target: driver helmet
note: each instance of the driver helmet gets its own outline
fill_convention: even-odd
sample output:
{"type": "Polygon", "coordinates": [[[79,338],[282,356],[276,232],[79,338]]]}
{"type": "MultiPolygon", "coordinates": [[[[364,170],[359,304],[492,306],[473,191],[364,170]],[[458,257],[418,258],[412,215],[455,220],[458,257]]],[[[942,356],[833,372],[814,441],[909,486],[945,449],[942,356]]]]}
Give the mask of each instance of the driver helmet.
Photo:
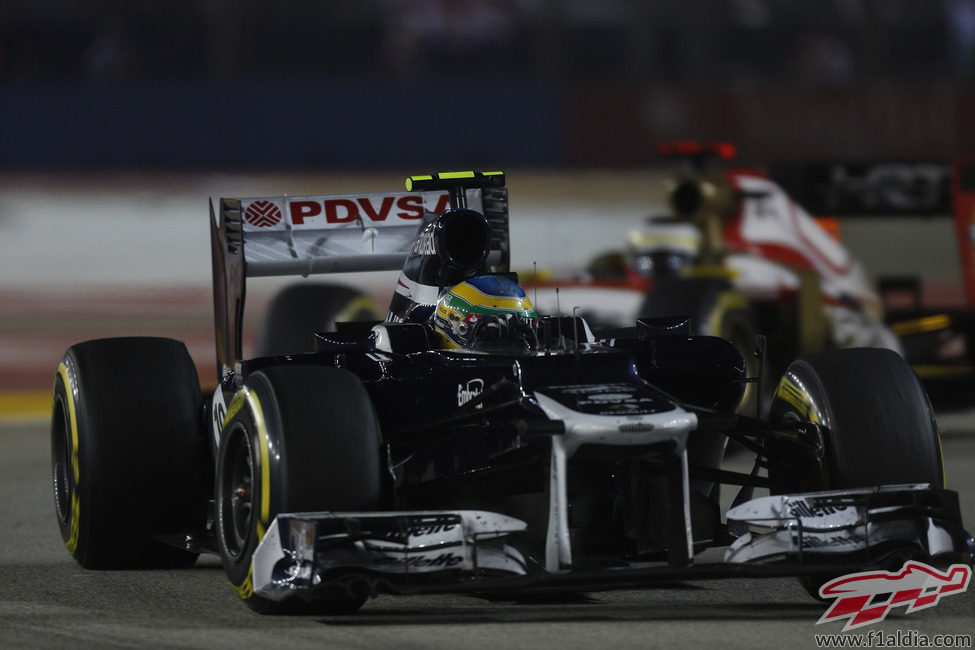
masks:
{"type": "Polygon", "coordinates": [[[496,349],[519,350],[524,351],[535,347],[535,328],[537,314],[522,288],[515,282],[503,276],[488,275],[470,278],[442,292],[433,315],[433,327],[440,340],[441,347],[452,349],[462,348],[487,350],[496,349]]]}
{"type": "Polygon", "coordinates": [[[677,219],[666,217],[650,217],[642,229],[632,231],[626,236],[633,269],[640,276],[672,277],[680,274],[684,267],[692,263],[699,252],[701,243],[700,231],[693,224],[677,219]]]}

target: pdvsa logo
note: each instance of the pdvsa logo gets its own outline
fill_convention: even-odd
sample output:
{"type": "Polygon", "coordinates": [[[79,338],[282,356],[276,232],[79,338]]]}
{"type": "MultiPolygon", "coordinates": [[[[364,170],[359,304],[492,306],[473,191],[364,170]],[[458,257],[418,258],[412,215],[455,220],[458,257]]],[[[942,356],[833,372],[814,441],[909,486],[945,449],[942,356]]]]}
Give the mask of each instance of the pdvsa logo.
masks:
{"type": "Polygon", "coordinates": [[[820,588],[819,595],[825,599],[837,599],[817,622],[817,626],[825,622],[848,619],[842,631],[847,631],[884,620],[893,607],[906,606],[906,614],[937,605],[943,596],[963,593],[968,587],[972,572],[969,566],[961,564],[952,564],[945,573],[920,562],[908,561],[899,572],[874,571],[846,575],[828,582],[820,588]]]}
{"type": "MultiPolygon", "coordinates": [[[[368,223],[380,223],[401,220],[421,220],[424,216],[428,206],[423,195],[417,194],[372,194],[360,196],[340,196],[314,197],[290,200],[288,206],[291,223],[297,227],[308,225],[326,226],[359,222],[368,223]]],[[[449,194],[444,193],[431,198],[432,213],[438,214],[449,208],[449,194]]]]}
{"type": "Polygon", "coordinates": [[[268,228],[273,227],[280,223],[283,217],[280,209],[274,203],[264,200],[252,202],[246,209],[244,215],[244,220],[250,225],[261,228],[268,228]]]}
{"type": "Polygon", "coordinates": [[[292,223],[297,226],[323,221],[327,224],[345,224],[359,221],[370,222],[385,222],[391,216],[397,219],[408,220],[418,220],[424,217],[424,204],[422,195],[407,195],[398,197],[394,196],[376,197],[365,196],[361,197],[336,197],[319,200],[294,200],[289,202],[289,210],[292,223]]]}

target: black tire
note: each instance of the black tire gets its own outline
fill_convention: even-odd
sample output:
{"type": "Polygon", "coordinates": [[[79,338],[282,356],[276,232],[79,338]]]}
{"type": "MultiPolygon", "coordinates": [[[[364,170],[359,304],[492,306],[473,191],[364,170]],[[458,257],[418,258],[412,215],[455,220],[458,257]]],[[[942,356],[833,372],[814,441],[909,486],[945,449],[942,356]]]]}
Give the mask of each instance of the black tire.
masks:
{"type": "Polygon", "coordinates": [[[262,536],[277,514],[285,512],[378,510],[384,503],[381,467],[381,438],[378,420],[367,393],[358,377],[344,370],[328,366],[292,365],[272,367],[250,375],[231,401],[221,436],[216,483],[216,523],[218,544],[225,571],[235,591],[250,608],[262,613],[349,613],[359,608],[366,600],[366,595],[339,596],[307,603],[294,599],[279,604],[253,592],[251,558],[262,536]]]}
{"type": "MultiPolygon", "coordinates": [[[[647,293],[639,313],[643,317],[674,316],[688,316],[690,320],[692,334],[715,336],[726,339],[733,343],[745,360],[747,377],[755,377],[759,374],[758,360],[755,355],[755,348],[757,329],[755,317],[749,304],[742,294],[733,288],[729,281],[718,278],[681,278],[677,279],[662,279],[647,293]]],[[[738,410],[748,415],[756,414],[756,395],[755,384],[749,383],[746,388],[738,410]]]]}
{"type": "Polygon", "coordinates": [[[824,437],[824,462],[818,466],[802,465],[802,461],[777,458],[770,459],[769,475],[774,488],[780,492],[853,488],[895,483],[925,482],[943,488],[944,480],[940,442],[935,417],[921,383],[908,364],[893,351],[877,348],[832,350],[805,357],[789,365],[774,395],[769,418],[773,424],[790,421],[811,421],[821,425],[824,437]]]}
{"type": "Polygon", "coordinates": [[[51,427],[53,484],[57,518],[62,538],[72,556],[83,567],[93,569],[155,568],[191,565],[199,555],[158,541],[158,537],[173,536],[173,540],[204,529],[209,465],[203,426],[201,392],[195,366],[181,341],[157,338],[115,338],[85,342],[68,348],[55,376],[51,427]]]}
{"type": "Polygon", "coordinates": [[[371,300],[360,292],[348,287],[324,284],[296,284],[285,288],[271,301],[258,333],[255,356],[268,356],[314,352],[314,332],[334,330],[336,322],[379,320],[371,300]]]}
{"type": "MultiPolygon", "coordinates": [[[[944,487],[944,476],[940,440],[934,414],[921,383],[908,364],[898,354],[886,349],[860,348],[832,350],[805,357],[789,365],[773,397],[769,419],[773,425],[791,422],[813,422],[821,426],[824,451],[822,463],[817,463],[808,458],[789,457],[786,447],[771,447],[768,471],[772,493],[789,493],[905,483],[929,483],[934,487],[944,487]]],[[[818,598],[819,587],[834,576],[818,575],[799,580],[811,595],[818,598]]]]}

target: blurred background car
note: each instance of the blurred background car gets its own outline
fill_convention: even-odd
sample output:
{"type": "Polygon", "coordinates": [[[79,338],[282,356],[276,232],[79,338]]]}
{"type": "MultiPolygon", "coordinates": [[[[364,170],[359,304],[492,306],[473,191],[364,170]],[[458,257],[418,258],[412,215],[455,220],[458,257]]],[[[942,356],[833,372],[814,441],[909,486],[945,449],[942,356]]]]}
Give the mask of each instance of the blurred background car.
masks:
{"type": "Polygon", "coordinates": [[[752,375],[770,371],[773,377],[794,357],[839,347],[881,347],[902,354],[927,382],[941,407],[970,405],[974,378],[972,354],[975,260],[968,237],[975,201],[970,185],[970,164],[909,163],[829,164],[792,165],[784,170],[787,182],[827,216],[813,216],[762,169],[735,160],[735,149],[730,143],[682,141],[657,146],[664,158],[677,160],[672,175],[664,181],[668,199],[665,212],[648,217],[626,233],[625,247],[600,253],[572,274],[559,276],[533,269],[530,289],[542,311],[577,310],[594,325],[597,336],[609,337],[635,319],[680,314],[690,317],[694,333],[732,339],[750,362],[752,375]],[[917,216],[921,214],[954,215],[958,242],[956,249],[966,286],[967,304],[956,308],[922,302],[920,275],[879,276],[876,281],[843,243],[838,215],[846,217],[876,214],[917,216]]]}

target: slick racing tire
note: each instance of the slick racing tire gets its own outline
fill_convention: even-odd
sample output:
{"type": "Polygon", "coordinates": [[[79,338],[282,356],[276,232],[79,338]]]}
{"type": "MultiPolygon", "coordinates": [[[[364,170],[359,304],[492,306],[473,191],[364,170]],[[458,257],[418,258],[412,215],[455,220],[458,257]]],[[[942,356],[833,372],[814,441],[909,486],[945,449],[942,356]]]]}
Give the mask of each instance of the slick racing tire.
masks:
{"type": "Polygon", "coordinates": [[[268,356],[314,352],[314,332],[334,330],[336,322],[380,320],[368,296],[348,287],[324,284],[297,284],[284,288],[270,303],[258,333],[255,356],[268,356]]]}
{"type": "MultiPolygon", "coordinates": [[[[893,351],[878,348],[832,349],[802,358],[789,365],[774,394],[769,419],[773,425],[794,422],[811,422],[820,426],[823,439],[823,457],[821,462],[789,453],[788,447],[771,445],[768,471],[772,494],[866,487],[889,484],[928,483],[937,488],[944,487],[944,476],[940,441],[934,414],[922,385],[908,364],[893,351]]],[[[819,586],[832,576],[815,576],[801,581],[811,595],[818,598],[819,586]]]]}
{"type": "Polygon", "coordinates": [[[205,529],[208,461],[203,427],[201,392],[195,367],[181,341],[157,338],[116,338],[83,342],[68,349],[55,374],[51,428],[54,501],[61,536],[70,554],[83,568],[98,569],[149,568],[189,566],[199,554],[162,543],[159,539],[185,540],[187,533],[205,529]]]}
{"type": "Polygon", "coordinates": [[[230,402],[221,435],[216,480],[216,524],[218,545],[224,568],[236,593],[250,608],[264,614],[306,613],[350,613],[360,608],[368,595],[351,593],[306,603],[295,598],[278,603],[253,592],[252,557],[260,541],[277,514],[287,512],[376,510],[382,505],[381,438],[377,417],[365,388],[355,375],[339,368],[308,365],[288,365],[268,368],[250,375],[230,402]]]}
{"type": "Polygon", "coordinates": [[[808,490],[855,488],[896,483],[929,483],[936,488],[944,485],[940,441],[935,418],[921,383],[908,364],[893,351],[879,348],[834,349],[805,357],[789,365],[774,395],[769,418],[772,424],[794,421],[808,421],[822,426],[824,450],[823,462],[818,464],[780,457],[770,459],[769,474],[773,489],[781,493],[808,490]]]}
{"type": "MultiPolygon", "coordinates": [[[[755,319],[750,306],[742,294],[734,289],[729,281],[718,278],[682,278],[660,280],[646,295],[639,314],[645,317],[670,316],[688,316],[690,320],[692,334],[714,336],[726,339],[733,343],[745,361],[747,377],[754,378],[759,374],[758,360],[754,354],[757,330],[755,319]]],[[[750,415],[755,415],[755,395],[754,384],[747,384],[738,411],[750,415]]]]}

